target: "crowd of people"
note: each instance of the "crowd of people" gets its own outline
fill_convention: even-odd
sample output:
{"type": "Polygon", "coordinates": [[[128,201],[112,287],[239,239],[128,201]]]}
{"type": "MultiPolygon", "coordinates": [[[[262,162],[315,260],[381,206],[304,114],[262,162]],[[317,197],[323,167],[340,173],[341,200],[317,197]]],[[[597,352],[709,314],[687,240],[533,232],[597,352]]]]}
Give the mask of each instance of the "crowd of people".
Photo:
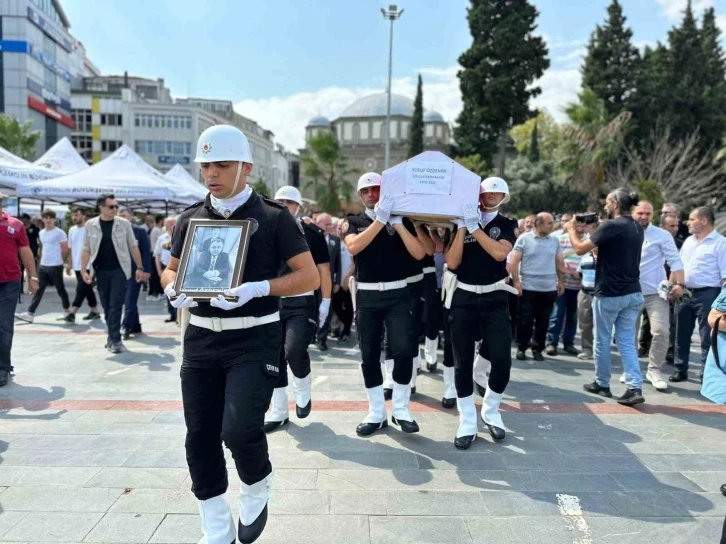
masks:
{"type": "MultiPolygon", "coordinates": [[[[329,338],[349,343],[354,320],[369,410],[355,432],[365,438],[388,426],[386,399],[391,401],[391,423],[407,434],[420,432],[409,407],[420,371],[438,372],[438,348],[443,347],[442,406],[460,414],[452,445],[466,451],[477,438],[480,417],[494,441],[504,440],[507,430],[499,408],[510,379],[513,341],[517,359],[544,362],[561,348],[565,354],[594,361],[595,379],[583,385],[588,393],[611,398],[611,346],[615,344],[622,360],[624,391],[616,401],[629,407],[645,402],[639,356],[649,357],[645,379],[658,391],[688,378],[691,337],[698,320],[702,365],[709,354],[714,303],[726,282],[726,239],[715,231],[713,210],[705,206],[693,209],[685,226],[675,205],[664,204],[656,227],[653,205],[620,188],[606,196],[604,212],[554,214],[543,212],[517,220],[502,213],[510,197],[507,181],[493,176],[481,182],[478,201],[464,203],[459,219],[430,225],[392,214],[394,198],[382,192],[382,177],[374,171],[361,176],[356,189],[364,211],[336,219],[325,213],[301,216],[302,198],[296,187],[282,187],[272,200],[258,195],[247,184],[253,164],[246,136],[234,127],[218,124],[201,134],[196,153],[209,194],[177,217],[146,216],[143,226],[109,194],[98,197],[96,216],[89,219],[85,210],[74,207],[69,234],[58,228],[53,211],[42,212],[43,227],[36,232],[3,212],[0,222],[0,302],[14,308],[19,296],[24,267],[33,301],[17,319],[31,323],[48,286],[54,286],[62,300],[63,320],[71,325],[84,301],[90,306],[86,320],[100,319],[99,300],[108,331],[106,348],[114,354],[124,350],[122,341],[142,332],[137,303],[144,287],[149,300],[166,299],[170,322],[180,323],[182,340],[181,390],[187,431],[186,456],[207,542],[254,542],[265,528],[272,472],[265,435],[288,425],[288,368],[292,375],[296,417],[303,420],[314,410],[309,345],[327,351],[329,338]],[[187,239],[202,221],[250,226],[242,283],[220,285],[211,298],[198,296],[176,280],[189,261],[187,239]],[[238,523],[235,527],[225,495],[228,486],[222,443],[230,449],[241,480],[238,523]],[[76,293],[72,304],[64,287],[63,272],[76,275],[76,293]],[[662,368],[671,361],[675,368],[666,381],[662,368]],[[578,326],[582,335],[580,350],[574,345],[578,326]],[[480,415],[475,405],[475,393],[482,397],[480,415]]],[[[0,386],[9,381],[13,321],[0,313],[0,386]]],[[[199,274],[203,278],[218,277],[216,264],[225,245],[215,227],[201,246],[208,258],[199,274]]]]}

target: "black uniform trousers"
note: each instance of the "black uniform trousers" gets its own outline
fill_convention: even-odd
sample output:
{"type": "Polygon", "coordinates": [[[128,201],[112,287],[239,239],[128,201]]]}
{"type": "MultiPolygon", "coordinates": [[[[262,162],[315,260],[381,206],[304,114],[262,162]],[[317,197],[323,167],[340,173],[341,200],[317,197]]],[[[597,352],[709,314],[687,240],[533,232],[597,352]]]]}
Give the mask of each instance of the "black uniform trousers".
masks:
{"type": "Polygon", "coordinates": [[[263,431],[264,418],[279,373],[277,361],[282,340],[282,329],[279,322],[249,328],[217,332],[189,325],[184,336],[184,356],[181,371],[182,398],[187,431],[185,444],[187,461],[192,482],[192,491],[198,500],[204,500],[224,494],[229,486],[222,444],[230,449],[241,481],[248,485],[261,481],[272,472],[266,437],[263,431]]]}
{"type": "MultiPolygon", "coordinates": [[[[408,284],[407,288],[409,296],[408,301],[409,309],[413,323],[413,339],[415,349],[412,349],[412,357],[419,356],[418,343],[417,344],[418,334],[418,327],[422,320],[424,309],[423,295],[424,291],[423,279],[419,282],[408,284]]],[[[388,337],[389,334],[386,326],[384,338],[384,347],[386,359],[394,359],[392,348],[388,337]]]]}
{"type": "Polygon", "coordinates": [[[444,356],[443,365],[450,368],[455,366],[453,350],[451,339],[451,330],[449,318],[450,311],[444,308],[443,311],[443,348],[444,356]]]}
{"type": "Polygon", "coordinates": [[[311,368],[308,346],[314,339],[317,328],[317,304],[315,296],[309,295],[302,297],[291,297],[281,299],[281,308],[280,312],[283,338],[279,356],[279,363],[280,375],[275,388],[288,387],[287,364],[295,377],[301,379],[306,377],[310,374],[311,368]]]}
{"type": "Polygon", "coordinates": [[[365,387],[369,389],[383,384],[383,377],[380,364],[381,340],[385,329],[391,357],[394,361],[393,379],[397,384],[407,385],[411,382],[413,367],[413,359],[418,349],[414,330],[414,323],[410,309],[410,292],[408,288],[385,291],[357,290],[356,321],[362,360],[361,367],[364,379],[365,387]]]}
{"type": "Polygon", "coordinates": [[[424,335],[428,338],[433,340],[437,338],[441,326],[443,305],[441,298],[441,293],[437,286],[436,273],[429,273],[424,275],[424,279],[422,282],[423,290],[422,294],[423,300],[423,313],[424,335]]]}
{"type": "Polygon", "coordinates": [[[458,398],[464,398],[473,394],[473,366],[475,354],[475,343],[480,337],[486,347],[484,351],[491,363],[491,371],[488,384],[490,389],[496,393],[503,393],[510,379],[511,363],[511,330],[507,292],[498,290],[490,293],[478,294],[458,289],[454,294],[448,319],[455,366],[455,382],[458,398]]]}
{"type": "Polygon", "coordinates": [[[354,316],[351,294],[349,290],[343,290],[341,286],[338,292],[332,295],[331,307],[332,311],[331,313],[335,313],[339,319],[343,327],[341,333],[350,336],[351,332],[351,327],[354,316]]]}

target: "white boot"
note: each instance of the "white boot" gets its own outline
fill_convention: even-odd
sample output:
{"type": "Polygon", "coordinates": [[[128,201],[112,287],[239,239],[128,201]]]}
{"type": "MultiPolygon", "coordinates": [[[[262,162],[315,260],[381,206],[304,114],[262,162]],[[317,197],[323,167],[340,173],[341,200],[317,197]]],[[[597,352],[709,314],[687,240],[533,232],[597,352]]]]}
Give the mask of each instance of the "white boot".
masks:
{"type": "MultiPolygon", "coordinates": [[[[456,389],[455,384],[455,367],[449,367],[443,366],[444,392],[443,397],[444,401],[448,400],[453,402],[457,397],[456,389]]],[[[448,407],[454,407],[452,406],[445,406],[448,407]]]]}
{"type": "Polygon", "coordinates": [[[477,389],[480,394],[487,389],[488,383],[488,376],[491,370],[491,362],[477,354],[473,366],[473,377],[475,385],[479,386],[477,389]]]}
{"type": "Polygon", "coordinates": [[[198,544],[231,544],[235,542],[236,538],[236,532],[233,518],[224,494],[210,499],[198,501],[198,505],[201,519],[201,527],[203,536],[198,544]]]}
{"type": "Polygon", "coordinates": [[[409,403],[411,391],[411,384],[403,385],[394,382],[392,400],[392,422],[400,426],[403,431],[409,433],[419,432],[419,428],[409,411],[409,403]]]}
{"type": "Polygon", "coordinates": [[[427,336],[425,339],[425,345],[424,354],[425,360],[428,365],[437,365],[437,360],[438,338],[430,339],[427,336]]]}
{"type": "Polygon", "coordinates": [[[306,378],[299,378],[293,377],[293,382],[295,401],[298,408],[305,408],[311,400],[311,374],[310,372],[306,378]]]}
{"type": "Polygon", "coordinates": [[[459,413],[459,426],[456,435],[457,438],[459,438],[476,435],[478,430],[476,408],[473,394],[463,398],[457,398],[457,406],[459,413]]]}
{"type": "Polygon", "coordinates": [[[265,422],[283,422],[289,418],[288,401],[286,387],[274,388],[271,403],[271,407],[265,416],[265,422]]]}
{"type": "Polygon", "coordinates": [[[238,538],[241,543],[252,543],[260,536],[266,524],[267,518],[267,505],[269,497],[269,491],[272,479],[271,474],[262,480],[252,485],[247,485],[242,481],[239,498],[239,513],[238,538]]]}
{"type": "Polygon", "coordinates": [[[383,386],[377,386],[366,390],[369,403],[369,411],[362,423],[357,426],[356,432],[359,436],[366,437],[371,435],[378,430],[388,426],[384,395],[383,386]]]}
{"type": "Polygon", "coordinates": [[[487,424],[490,434],[496,439],[500,439],[504,438],[504,433],[506,429],[503,422],[499,409],[502,397],[502,394],[495,393],[491,389],[487,389],[486,393],[483,399],[481,413],[482,420],[487,424]]]}
{"type": "Polygon", "coordinates": [[[385,359],[384,363],[385,369],[385,377],[384,381],[383,388],[386,389],[392,390],[394,382],[392,374],[393,373],[394,361],[393,359],[385,359]]]}

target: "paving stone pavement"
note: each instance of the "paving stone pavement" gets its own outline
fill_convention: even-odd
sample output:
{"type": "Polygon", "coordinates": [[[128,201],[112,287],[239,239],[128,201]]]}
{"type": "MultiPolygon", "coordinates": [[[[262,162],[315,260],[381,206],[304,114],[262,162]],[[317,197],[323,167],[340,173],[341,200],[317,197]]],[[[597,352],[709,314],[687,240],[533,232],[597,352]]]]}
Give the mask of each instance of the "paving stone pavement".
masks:
{"type": "MultiPolygon", "coordinates": [[[[452,443],[457,424],[456,412],[441,408],[442,372],[420,374],[413,412],[422,429],[418,435],[404,435],[394,427],[366,440],[355,436],[355,427],[365,413],[365,392],[355,345],[331,343],[327,354],[313,349],[313,412],[306,420],[292,420],[288,428],[269,437],[274,474],[269,523],[260,543],[490,543],[511,544],[678,543],[711,544],[719,541],[726,511],[726,499],[718,490],[726,480],[726,412],[704,401],[695,381],[679,384],[663,395],[644,385],[647,404],[636,410],[582,392],[582,384],[592,379],[592,362],[569,357],[550,358],[543,363],[514,361],[511,383],[505,395],[505,422],[510,431],[504,443],[494,443],[482,427],[470,451],[458,452],[452,443]]],[[[164,303],[141,302],[144,335],[127,342],[128,352],[115,356],[104,351],[104,323],[66,325],[56,321],[60,308],[55,293],[46,293],[35,325],[17,324],[13,355],[16,372],[12,383],[0,390],[0,542],[195,543],[201,538],[196,503],[186,468],[179,382],[180,348],[175,327],[164,323],[164,303]]],[[[228,498],[235,512],[239,481],[229,455],[230,483],[228,498]]],[[[619,360],[615,357],[613,388],[618,391],[619,360]]]]}

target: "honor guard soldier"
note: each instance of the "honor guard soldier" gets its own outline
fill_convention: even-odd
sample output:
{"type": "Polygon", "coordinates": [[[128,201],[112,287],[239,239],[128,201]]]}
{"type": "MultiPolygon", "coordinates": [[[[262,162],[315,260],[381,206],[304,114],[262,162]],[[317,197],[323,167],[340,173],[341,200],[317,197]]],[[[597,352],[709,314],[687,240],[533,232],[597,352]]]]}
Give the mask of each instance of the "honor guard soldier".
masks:
{"type": "Polygon", "coordinates": [[[185,445],[193,492],[198,500],[203,534],[202,543],[229,544],[237,537],[241,543],[252,543],[261,535],[267,520],[267,506],[272,471],[263,424],[266,411],[279,376],[278,359],[282,341],[278,297],[308,292],[319,287],[319,277],[304,237],[294,219],[283,205],[257,195],[246,183],[252,171],[252,157],[247,139],[239,129],[226,125],[215,125],[200,134],[195,162],[200,162],[202,175],[210,192],[205,200],[189,207],[181,215],[173,235],[170,261],[161,279],[165,292],[176,308],[188,308],[191,315],[183,337],[183,359],[181,371],[182,398],[187,431],[185,445]],[[196,301],[181,293],[177,298],[173,288],[190,219],[247,220],[251,222],[247,259],[241,285],[224,291],[224,295],[210,301],[196,301]],[[228,481],[222,443],[230,449],[241,481],[237,535],[229,506],[225,499],[228,481]],[[289,275],[277,277],[283,261],[292,271],[289,275]]]}
{"type": "Polygon", "coordinates": [[[486,346],[487,357],[491,362],[491,371],[486,392],[483,399],[481,416],[493,439],[500,440],[505,437],[505,430],[499,410],[502,395],[509,381],[511,366],[511,334],[507,293],[516,290],[507,283],[506,257],[515,243],[514,223],[498,213],[499,206],[509,201],[509,191],[506,182],[499,178],[487,178],[481,184],[480,195],[481,215],[473,203],[464,204],[463,221],[457,220],[457,229],[450,245],[444,254],[449,271],[445,272],[442,288],[446,290],[445,307],[449,309],[448,317],[455,364],[455,382],[460,423],[455,440],[456,449],[469,449],[477,434],[477,417],[473,393],[473,366],[476,342],[480,337],[486,346]]]}
{"type": "Polygon", "coordinates": [[[380,199],[381,175],[368,172],[359,178],[357,191],[367,210],[359,215],[348,217],[343,227],[345,245],[353,256],[355,264],[355,277],[351,284],[351,292],[354,301],[362,362],[362,370],[369,403],[369,413],[355,431],[360,436],[368,436],[387,426],[387,419],[380,361],[381,343],[384,327],[387,332],[394,361],[392,395],[392,422],[408,433],[418,432],[419,427],[409,412],[413,358],[418,347],[415,341],[414,325],[409,308],[408,274],[410,257],[422,259],[426,251],[416,237],[413,225],[400,217],[391,217],[393,199],[389,194],[380,199]]]}
{"type": "MultiPolygon", "coordinates": [[[[296,220],[299,228],[303,232],[319,274],[322,293],[322,304],[316,308],[316,294],[312,291],[281,298],[281,318],[283,330],[283,344],[279,359],[280,377],[273,393],[271,407],[265,419],[264,432],[269,433],[289,422],[287,389],[288,381],[287,371],[288,363],[293,376],[293,384],[297,418],[307,418],[311,410],[311,370],[308,346],[313,339],[319,325],[324,323],[329,310],[332,287],[332,278],[330,272],[330,255],[323,230],[314,224],[300,221],[298,215],[302,202],[302,196],[297,188],[285,185],[276,192],[275,199],[285,205],[296,220]]],[[[290,273],[289,267],[285,264],[280,276],[290,273]]]]}

